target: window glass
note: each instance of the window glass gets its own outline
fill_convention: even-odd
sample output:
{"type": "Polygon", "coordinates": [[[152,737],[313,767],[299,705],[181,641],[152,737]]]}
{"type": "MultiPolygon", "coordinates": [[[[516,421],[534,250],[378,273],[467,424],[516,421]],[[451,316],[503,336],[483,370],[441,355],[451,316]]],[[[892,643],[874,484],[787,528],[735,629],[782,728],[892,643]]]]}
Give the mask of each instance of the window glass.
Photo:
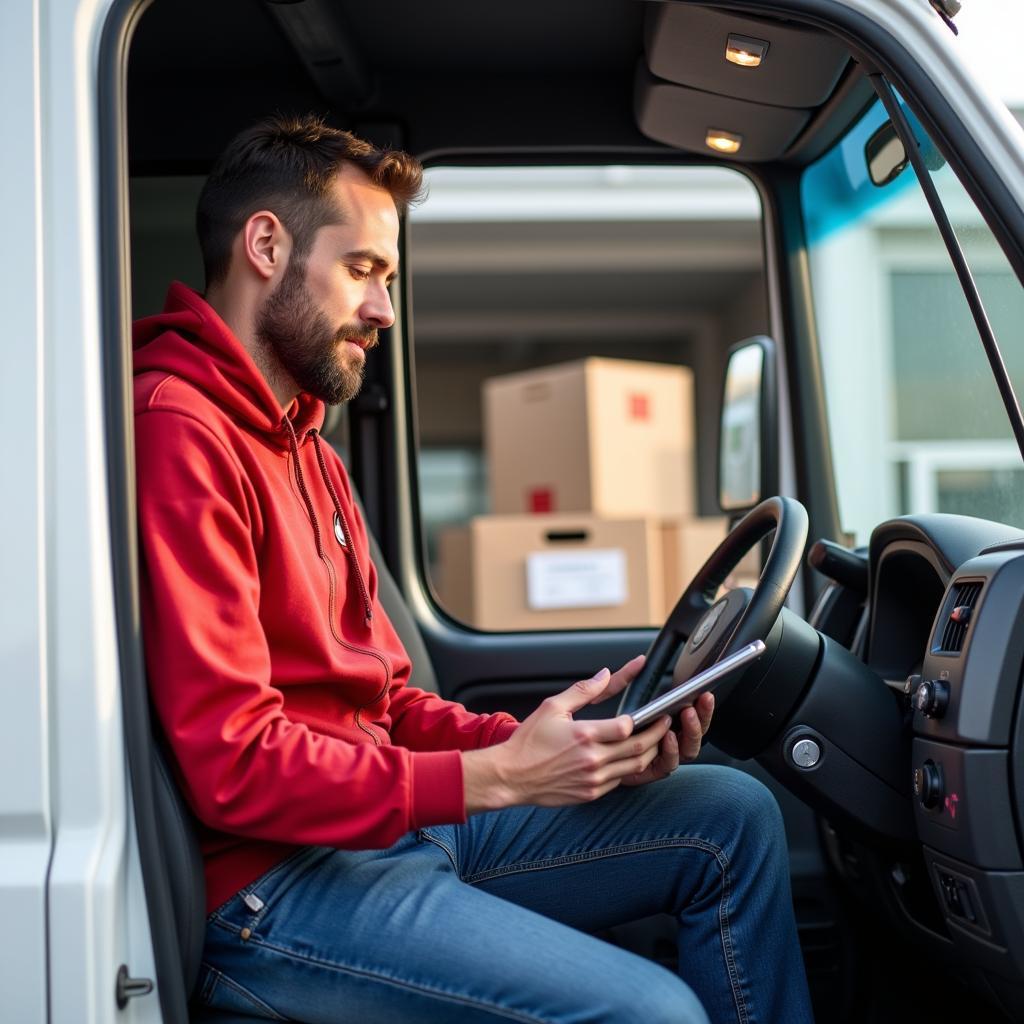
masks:
{"type": "Polygon", "coordinates": [[[606,628],[660,624],[684,585],[726,532],[716,501],[717,421],[726,351],[732,342],[767,331],[759,198],[749,179],[728,168],[592,166],[588,167],[452,167],[427,170],[428,199],[410,215],[409,236],[419,440],[420,511],[431,583],[442,605],[453,615],[482,630],[606,628]]]}
{"type": "MultiPolygon", "coordinates": [[[[906,513],[958,512],[1024,526],[1024,472],[1010,426],[967,302],[912,166],[908,165],[891,183],[878,188],[868,179],[864,144],[888,118],[878,102],[847,137],[804,174],[802,198],[842,525],[860,545],[866,543],[875,524],[906,513]]],[[[923,155],[966,256],[1014,383],[1024,383],[1024,351],[1019,326],[1024,320],[1024,291],[969,196],[918,123],[913,122],[923,155]]]]}

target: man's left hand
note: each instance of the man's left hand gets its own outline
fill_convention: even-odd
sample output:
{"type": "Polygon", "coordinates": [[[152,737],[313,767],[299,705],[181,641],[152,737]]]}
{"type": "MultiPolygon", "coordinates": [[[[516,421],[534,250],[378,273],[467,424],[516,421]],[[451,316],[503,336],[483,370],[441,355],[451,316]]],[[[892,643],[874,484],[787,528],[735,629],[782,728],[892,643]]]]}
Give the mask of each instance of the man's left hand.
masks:
{"type": "MultiPolygon", "coordinates": [[[[679,714],[680,726],[678,733],[670,730],[662,739],[658,754],[646,770],[638,774],[624,777],[620,783],[625,786],[638,786],[661,780],[669,775],[682,763],[692,762],[698,757],[703,739],[710,725],[715,705],[714,694],[704,693],[699,696],[693,707],[686,708],[679,714]]],[[[620,676],[621,682],[613,677],[612,684],[602,696],[606,697],[622,689],[634,678],[644,663],[641,655],[628,663],[616,676],[620,676]]]]}

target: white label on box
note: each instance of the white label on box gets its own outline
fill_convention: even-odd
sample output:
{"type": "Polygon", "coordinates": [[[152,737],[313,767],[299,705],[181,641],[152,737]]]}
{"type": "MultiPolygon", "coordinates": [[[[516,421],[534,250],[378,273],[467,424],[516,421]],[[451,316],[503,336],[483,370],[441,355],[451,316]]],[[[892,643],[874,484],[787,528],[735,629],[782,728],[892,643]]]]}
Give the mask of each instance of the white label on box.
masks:
{"type": "Polygon", "coordinates": [[[527,605],[534,610],[541,610],[617,606],[624,604],[628,598],[627,571],[625,551],[621,549],[590,549],[571,552],[536,552],[527,556],[527,605]]]}

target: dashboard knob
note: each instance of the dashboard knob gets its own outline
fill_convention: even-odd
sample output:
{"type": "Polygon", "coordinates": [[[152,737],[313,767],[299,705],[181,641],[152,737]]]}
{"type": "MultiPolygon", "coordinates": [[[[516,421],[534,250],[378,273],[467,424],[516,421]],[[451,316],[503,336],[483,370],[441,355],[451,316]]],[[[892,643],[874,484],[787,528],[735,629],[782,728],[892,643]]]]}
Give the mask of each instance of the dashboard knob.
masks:
{"type": "Polygon", "coordinates": [[[925,809],[933,809],[941,804],[944,796],[944,781],[941,767],[930,760],[926,760],[922,766],[914,769],[913,780],[913,786],[914,794],[925,809]]]}
{"type": "Polygon", "coordinates": [[[948,706],[950,692],[948,683],[942,680],[924,680],[918,685],[913,698],[915,708],[926,717],[937,719],[943,717],[948,706]]]}
{"type": "Polygon", "coordinates": [[[808,737],[803,737],[795,742],[790,751],[790,756],[797,767],[804,769],[815,768],[821,759],[821,747],[815,739],[808,737]]]}

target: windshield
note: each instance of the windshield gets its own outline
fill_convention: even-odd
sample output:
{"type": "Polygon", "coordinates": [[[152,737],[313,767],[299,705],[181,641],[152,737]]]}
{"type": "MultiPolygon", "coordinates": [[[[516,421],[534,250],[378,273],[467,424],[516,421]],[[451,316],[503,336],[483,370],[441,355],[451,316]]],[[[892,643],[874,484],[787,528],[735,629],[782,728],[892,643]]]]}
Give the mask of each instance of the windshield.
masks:
{"type": "MultiPolygon", "coordinates": [[[[888,119],[878,101],[849,135],[807,171],[801,184],[811,275],[842,526],[857,545],[866,543],[875,524],[899,514],[934,512],[963,513],[1024,527],[1024,468],[975,324],[913,167],[909,165],[886,185],[876,186],[869,177],[864,146],[888,119]]],[[[1024,291],[969,196],[923,130],[908,112],[924,159],[968,261],[1015,388],[1024,383],[1024,291]]]]}

